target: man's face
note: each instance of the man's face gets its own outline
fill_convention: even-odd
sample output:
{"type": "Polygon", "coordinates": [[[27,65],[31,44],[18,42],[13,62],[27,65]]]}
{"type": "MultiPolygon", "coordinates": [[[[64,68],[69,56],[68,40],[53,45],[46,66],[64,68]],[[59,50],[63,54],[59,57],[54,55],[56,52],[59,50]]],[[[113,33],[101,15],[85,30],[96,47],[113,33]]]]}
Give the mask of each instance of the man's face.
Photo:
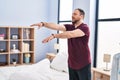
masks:
{"type": "Polygon", "coordinates": [[[78,10],[74,10],[74,12],[72,14],[72,22],[75,23],[81,19],[82,17],[82,16],[78,10]]]}

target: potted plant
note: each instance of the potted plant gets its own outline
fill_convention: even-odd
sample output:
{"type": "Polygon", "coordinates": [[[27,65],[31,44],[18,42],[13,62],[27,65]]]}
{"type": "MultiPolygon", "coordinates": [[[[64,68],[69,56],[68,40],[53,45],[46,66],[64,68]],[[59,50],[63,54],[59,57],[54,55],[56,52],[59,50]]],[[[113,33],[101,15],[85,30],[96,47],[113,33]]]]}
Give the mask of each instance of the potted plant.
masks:
{"type": "Polygon", "coordinates": [[[15,67],[16,64],[16,59],[12,59],[12,62],[15,67]]]}

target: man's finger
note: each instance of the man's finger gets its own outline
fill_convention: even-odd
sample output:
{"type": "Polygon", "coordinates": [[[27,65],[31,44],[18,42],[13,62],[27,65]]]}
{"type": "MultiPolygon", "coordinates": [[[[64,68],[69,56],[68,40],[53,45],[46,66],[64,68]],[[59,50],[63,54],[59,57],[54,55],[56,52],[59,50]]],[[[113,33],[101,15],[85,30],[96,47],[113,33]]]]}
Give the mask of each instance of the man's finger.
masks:
{"type": "Polygon", "coordinates": [[[42,43],[47,43],[49,41],[44,41],[43,39],[42,43]]]}

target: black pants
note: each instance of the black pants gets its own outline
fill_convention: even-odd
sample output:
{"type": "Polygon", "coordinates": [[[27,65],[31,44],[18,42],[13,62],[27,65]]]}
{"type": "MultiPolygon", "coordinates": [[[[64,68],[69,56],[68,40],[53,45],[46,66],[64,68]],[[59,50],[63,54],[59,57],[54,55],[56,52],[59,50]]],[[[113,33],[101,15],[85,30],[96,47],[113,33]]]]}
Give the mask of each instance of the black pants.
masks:
{"type": "Polygon", "coordinates": [[[75,70],[69,67],[69,80],[91,80],[91,64],[88,64],[88,65],[81,69],[77,70],[75,70]]]}

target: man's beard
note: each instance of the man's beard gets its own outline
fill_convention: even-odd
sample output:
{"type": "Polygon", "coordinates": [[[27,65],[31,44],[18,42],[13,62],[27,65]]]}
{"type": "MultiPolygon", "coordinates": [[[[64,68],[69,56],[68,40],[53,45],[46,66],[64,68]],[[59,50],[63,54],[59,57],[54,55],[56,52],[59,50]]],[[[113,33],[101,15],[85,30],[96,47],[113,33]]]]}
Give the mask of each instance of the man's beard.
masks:
{"type": "Polygon", "coordinates": [[[78,22],[80,21],[78,20],[74,20],[76,21],[72,21],[73,26],[74,25],[78,22]]]}

